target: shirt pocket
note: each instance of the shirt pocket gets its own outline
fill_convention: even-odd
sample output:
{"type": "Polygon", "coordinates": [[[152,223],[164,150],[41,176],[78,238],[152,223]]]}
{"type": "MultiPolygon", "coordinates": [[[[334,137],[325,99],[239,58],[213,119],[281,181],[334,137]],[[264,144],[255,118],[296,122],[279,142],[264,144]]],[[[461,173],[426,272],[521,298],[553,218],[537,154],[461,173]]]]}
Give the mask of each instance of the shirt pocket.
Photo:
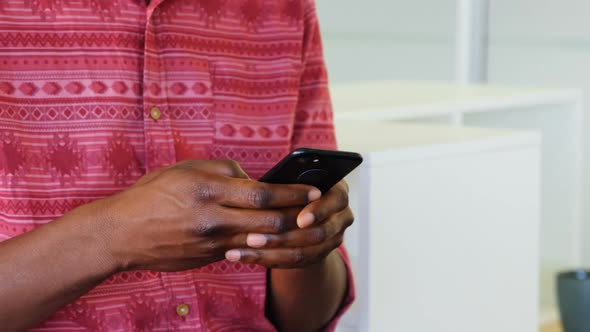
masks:
{"type": "Polygon", "coordinates": [[[166,99],[172,134],[176,161],[192,159],[210,159],[210,153],[214,132],[214,116],[215,110],[210,61],[186,52],[178,55],[171,59],[165,60],[167,92],[166,99]]]}
{"type": "Polygon", "coordinates": [[[252,177],[260,176],[289,152],[295,113],[298,97],[301,66],[301,59],[286,56],[276,58],[219,60],[212,64],[212,73],[215,110],[214,121],[215,132],[213,157],[217,159],[229,159],[238,161],[252,177]]]}

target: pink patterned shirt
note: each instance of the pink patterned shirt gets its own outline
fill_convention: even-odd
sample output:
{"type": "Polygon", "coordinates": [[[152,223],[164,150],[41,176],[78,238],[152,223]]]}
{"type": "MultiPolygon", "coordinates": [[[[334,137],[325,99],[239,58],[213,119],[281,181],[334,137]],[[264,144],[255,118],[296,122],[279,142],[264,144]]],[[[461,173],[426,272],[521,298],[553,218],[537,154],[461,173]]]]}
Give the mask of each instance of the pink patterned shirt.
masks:
{"type": "MultiPolygon", "coordinates": [[[[0,0],[0,241],[20,235],[55,219],[78,206],[124,190],[145,173],[184,159],[234,159],[253,177],[258,177],[292,149],[301,146],[335,148],[331,109],[314,0],[153,0],[147,7],[144,0],[0,0]]],[[[196,270],[174,273],[135,271],[116,274],[76,301],[56,313],[33,331],[275,331],[265,317],[266,271],[263,267],[222,261],[196,270]]],[[[351,283],[344,308],[352,301],[353,287],[351,283]]],[[[348,264],[345,251],[341,247],[340,251],[348,264]]],[[[334,329],[336,318],[327,330],[334,329]]]]}

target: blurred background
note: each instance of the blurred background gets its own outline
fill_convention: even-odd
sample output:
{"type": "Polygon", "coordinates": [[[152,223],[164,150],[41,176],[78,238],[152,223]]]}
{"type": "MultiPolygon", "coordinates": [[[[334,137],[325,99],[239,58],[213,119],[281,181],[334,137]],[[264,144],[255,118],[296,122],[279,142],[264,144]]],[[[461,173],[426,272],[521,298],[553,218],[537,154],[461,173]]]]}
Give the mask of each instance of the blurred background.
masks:
{"type": "MultiPolygon", "coordinates": [[[[533,254],[518,256],[519,246],[512,247],[516,256],[536,262],[536,275],[525,276],[538,291],[533,300],[537,303],[534,330],[560,331],[554,278],[558,271],[590,266],[590,233],[590,202],[584,188],[590,188],[588,154],[583,144],[590,141],[586,99],[590,90],[590,1],[584,0],[410,0],[318,0],[317,4],[323,34],[325,53],[333,88],[336,119],[356,119],[351,113],[359,113],[358,118],[368,117],[375,121],[432,124],[454,127],[485,127],[532,130],[540,134],[540,151],[537,228],[531,227],[530,233],[538,246],[533,254]],[[508,119],[493,115],[469,116],[469,106],[499,112],[514,111],[518,114],[508,119]],[[428,113],[429,107],[450,109],[448,118],[441,119],[436,110],[428,113]],[[430,116],[411,118],[412,110],[424,111],[430,116]],[[466,73],[474,63],[478,66],[473,77],[466,73]],[[539,102],[523,105],[535,98],[539,102]],[[480,10],[478,6],[484,6],[485,17],[480,10]],[[571,103],[564,102],[571,95],[571,103]],[[561,99],[565,106],[557,106],[561,99]],[[339,108],[348,108],[344,114],[339,108]],[[455,106],[458,113],[452,114],[455,106]]],[[[363,261],[363,241],[373,240],[359,229],[360,238],[350,240],[354,256],[363,261]]],[[[436,318],[440,331],[463,331],[450,320],[436,318]]],[[[490,321],[504,319],[502,309],[487,313],[490,321]]],[[[388,305],[370,300],[361,300],[361,306],[388,305]]],[[[368,267],[372,262],[360,265],[374,273],[381,273],[378,268],[368,267]]],[[[492,241],[499,248],[504,246],[500,235],[492,241]]],[[[414,316],[427,320],[433,315],[423,312],[414,316]]],[[[376,280],[361,273],[361,283],[376,280]]],[[[391,264],[401,270],[405,268],[392,261],[379,264],[391,264]]],[[[523,274],[523,270],[516,269],[505,274],[523,274]]],[[[391,310],[392,316],[405,314],[394,310],[395,304],[391,310]]],[[[488,331],[472,325],[470,331],[488,331]]],[[[426,331],[419,327],[400,331],[426,331]]],[[[392,327],[402,328],[404,323],[393,323],[392,327]]],[[[377,317],[355,318],[376,321],[377,317]]],[[[432,271],[433,277],[446,271],[432,271]]],[[[502,331],[530,331],[509,328],[502,331]]],[[[360,286],[370,294],[370,286],[360,286]]],[[[391,209],[396,209],[396,203],[391,201],[391,209]]],[[[457,317],[463,317],[464,313],[456,312],[457,317]]],[[[508,265],[497,268],[509,269],[508,265]]]]}
{"type": "MultiPolygon", "coordinates": [[[[388,79],[454,81],[456,72],[455,59],[455,44],[457,36],[457,0],[424,0],[402,1],[369,0],[362,2],[350,0],[318,0],[317,3],[322,26],[328,63],[333,81],[388,79]]],[[[590,2],[582,0],[494,0],[489,2],[490,28],[489,79],[491,83],[526,84],[524,85],[590,87],[590,21],[588,17],[590,2]]]]}

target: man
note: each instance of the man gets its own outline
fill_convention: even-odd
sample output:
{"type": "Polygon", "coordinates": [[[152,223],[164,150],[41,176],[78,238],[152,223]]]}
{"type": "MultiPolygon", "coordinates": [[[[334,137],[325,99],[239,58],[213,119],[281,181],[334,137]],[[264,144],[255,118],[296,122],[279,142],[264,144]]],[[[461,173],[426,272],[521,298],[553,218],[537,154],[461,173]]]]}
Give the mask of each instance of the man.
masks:
{"type": "Polygon", "coordinates": [[[2,331],[160,331],[181,330],[204,331],[309,331],[332,330],[340,313],[352,300],[352,283],[344,250],[340,247],[345,229],[353,222],[345,182],[323,195],[311,186],[261,184],[255,180],[295,147],[336,148],[318,25],[313,0],[153,0],[149,4],[142,0],[9,0],[0,2],[0,246],[0,324],[2,331]]]}

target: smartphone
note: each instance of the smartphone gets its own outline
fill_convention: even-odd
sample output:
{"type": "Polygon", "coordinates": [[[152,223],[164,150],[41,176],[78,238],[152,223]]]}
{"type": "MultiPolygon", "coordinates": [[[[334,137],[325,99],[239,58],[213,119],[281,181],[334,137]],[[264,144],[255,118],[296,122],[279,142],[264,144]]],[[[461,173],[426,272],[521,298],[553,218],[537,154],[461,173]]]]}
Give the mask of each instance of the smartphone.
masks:
{"type": "Polygon", "coordinates": [[[284,158],[275,166],[258,180],[265,183],[286,184],[304,184],[314,186],[324,193],[331,189],[331,188],[362,163],[363,159],[359,153],[351,152],[324,150],[305,148],[301,148],[294,151],[284,158]]]}

